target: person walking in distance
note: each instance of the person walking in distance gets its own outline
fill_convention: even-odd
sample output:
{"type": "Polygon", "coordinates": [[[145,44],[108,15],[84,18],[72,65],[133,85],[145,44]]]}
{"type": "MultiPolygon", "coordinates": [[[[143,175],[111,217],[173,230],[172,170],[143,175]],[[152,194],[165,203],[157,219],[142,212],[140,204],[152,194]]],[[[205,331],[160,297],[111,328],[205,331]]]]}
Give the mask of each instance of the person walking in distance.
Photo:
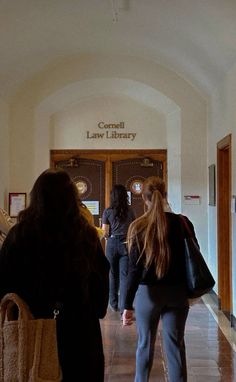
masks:
{"type": "Polygon", "coordinates": [[[109,279],[110,283],[109,296],[109,306],[114,311],[120,310],[121,314],[122,314],[124,307],[124,294],[126,286],[128,267],[128,255],[126,243],[126,237],[129,225],[135,218],[134,212],[128,203],[128,197],[126,188],[122,184],[117,184],[113,186],[111,193],[110,207],[104,210],[102,218],[102,227],[104,231],[106,242],[106,255],[110,264],[110,272],[109,279]]]}
{"type": "Polygon", "coordinates": [[[4,209],[0,208],[0,250],[1,248],[3,243],[9,231],[14,224],[14,222],[8,214],[4,209]]]}
{"type": "MultiPolygon", "coordinates": [[[[147,211],[130,225],[128,232],[129,269],[127,281],[127,287],[124,306],[123,321],[124,326],[131,325],[133,320],[133,305],[135,297],[135,309],[138,340],[136,355],[136,369],[135,382],[148,382],[153,362],[155,342],[159,321],[162,320],[162,332],[164,351],[166,356],[169,382],[187,382],[187,374],[184,336],[186,319],[188,315],[189,307],[186,283],[184,248],[184,240],[179,216],[170,211],[166,199],[165,184],[161,178],[154,176],[146,179],[143,184],[142,195],[147,211]]],[[[192,223],[187,219],[193,231],[192,223]]]]}

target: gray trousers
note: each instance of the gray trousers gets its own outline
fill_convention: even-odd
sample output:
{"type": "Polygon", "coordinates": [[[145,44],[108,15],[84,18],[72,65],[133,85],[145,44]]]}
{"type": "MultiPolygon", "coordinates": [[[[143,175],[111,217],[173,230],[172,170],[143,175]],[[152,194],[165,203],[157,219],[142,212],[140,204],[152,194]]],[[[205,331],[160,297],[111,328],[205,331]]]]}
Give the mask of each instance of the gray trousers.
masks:
{"type": "Polygon", "coordinates": [[[185,325],[189,309],[186,292],[184,287],[168,286],[154,286],[140,285],[136,294],[135,303],[136,322],[138,337],[138,342],[136,354],[136,369],[135,382],[148,382],[153,362],[155,342],[159,322],[161,318],[162,324],[162,333],[164,350],[167,362],[168,374],[169,382],[187,382],[187,377],[186,358],[184,337],[185,325]]]}

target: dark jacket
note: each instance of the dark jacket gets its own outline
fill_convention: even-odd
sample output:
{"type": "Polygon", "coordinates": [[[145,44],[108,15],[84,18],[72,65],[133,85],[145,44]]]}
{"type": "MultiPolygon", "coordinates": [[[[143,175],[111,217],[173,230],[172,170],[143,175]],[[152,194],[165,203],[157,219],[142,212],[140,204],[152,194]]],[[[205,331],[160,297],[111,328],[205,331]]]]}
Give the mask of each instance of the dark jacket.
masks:
{"type": "Polygon", "coordinates": [[[82,230],[79,224],[72,237],[68,234],[66,239],[60,232],[56,232],[56,226],[50,233],[50,227],[25,227],[23,223],[19,223],[11,229],[2,247],[0,258],[0,298],[7,293],[15,292],[26,301],[35,317],[52,317],[55,303],[59,302],[62,306],[57,323],[59,354],[64,377],[62,381],[73,381],[102,382],[104,373],[104,359],[99,319],[105,317],[108,301],[108,294],[109,286],[108,282],[109,264],[104,254],[97,235],[92,233],[93,229],[87,224],[82,230]],[[95,244],[88,240],[89,236],[95,239],[95,244]]]}

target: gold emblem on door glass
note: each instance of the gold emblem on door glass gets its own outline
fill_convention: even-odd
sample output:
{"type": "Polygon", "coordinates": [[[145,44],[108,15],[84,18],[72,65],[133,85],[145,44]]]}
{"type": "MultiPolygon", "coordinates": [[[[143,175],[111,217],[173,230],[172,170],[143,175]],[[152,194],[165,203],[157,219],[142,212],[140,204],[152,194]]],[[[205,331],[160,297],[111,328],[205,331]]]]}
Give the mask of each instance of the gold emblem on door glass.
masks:
{"type": "Polygon", "coordinates": [[[132,182],[130,186],[130,189],[133,194],[140,195],[142,192],[142,186],[143,182],[140,180],[136,180],[132,181],[132,182]]]}
{"type": "Polygon", "coordinates": [[[80,180],[81,181],[76,182],[76,185],[80,195],[82,195],[86,192],[88,188],[86,183],[85,182],[80,180]]]}

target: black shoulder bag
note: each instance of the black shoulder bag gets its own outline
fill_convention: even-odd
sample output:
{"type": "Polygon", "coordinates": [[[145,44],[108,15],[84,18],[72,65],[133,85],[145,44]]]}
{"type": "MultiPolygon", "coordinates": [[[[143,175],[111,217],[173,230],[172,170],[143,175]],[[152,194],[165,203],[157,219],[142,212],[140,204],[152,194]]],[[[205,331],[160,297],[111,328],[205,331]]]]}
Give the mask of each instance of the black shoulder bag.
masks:
{"type": "Polygon", "coordinates": [[[200,251],[200,249],[192,231],[183,215],[180,215],[180,221],[184,238],[185,253],[186,271],[186,276],[188,292],[188,298],[197,298],[209,292],[215,285],[215,281],[205,261],[203,256],[200,251]]]}

